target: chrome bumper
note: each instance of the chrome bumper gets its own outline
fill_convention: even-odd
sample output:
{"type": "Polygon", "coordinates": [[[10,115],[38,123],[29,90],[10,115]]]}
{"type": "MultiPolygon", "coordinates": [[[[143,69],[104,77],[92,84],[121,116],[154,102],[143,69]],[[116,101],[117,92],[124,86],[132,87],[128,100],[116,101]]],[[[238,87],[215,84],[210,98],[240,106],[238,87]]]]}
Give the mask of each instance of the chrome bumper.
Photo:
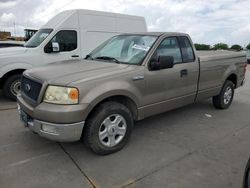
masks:
{"type": "Polygon", "coordinates": [[[18,113],[19,111],[21,121],[24,123],[25,127],[29,127],[28,128],[41,136],[46,138],[52,140],[60,142],[71,142],[80,140],[85,122],[85,121],[74,123],[68,124],[57,124],[48,122],[40,121],[36,119],[34,119],[24,112],[20,107],[20,105],[18,105],[18,113]],[[26,116],[26,118],[23,117],[26,116]]]}

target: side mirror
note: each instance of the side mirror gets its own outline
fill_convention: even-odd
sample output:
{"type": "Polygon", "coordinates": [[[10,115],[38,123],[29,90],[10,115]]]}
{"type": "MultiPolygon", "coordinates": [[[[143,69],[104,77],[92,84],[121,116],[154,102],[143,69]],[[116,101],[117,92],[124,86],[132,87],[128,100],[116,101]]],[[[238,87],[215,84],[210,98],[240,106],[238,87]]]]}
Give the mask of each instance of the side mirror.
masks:
{"type": "Polygon", "coordinates": [[[155,59],[150,62],[150,69],[153,70],[165,69],[172,68],[174,65],[174,60],[173,56],[160,56],[159,55],[158,60],[157,62],[155,59]]]}
{"type": "Polygon", "coordinates": [[[57,42],[52,42],[52,51],[55,52],[60,52],[60,50],[59,43],[57,42]]]}
{"type": "Polygon", "coordinates": [[[53,53],[60,52],[59,42],[58,44],[58,42],[51,42],[53,43],[50,42],[45,46],[44,51],[46,53],[53,53]]]}

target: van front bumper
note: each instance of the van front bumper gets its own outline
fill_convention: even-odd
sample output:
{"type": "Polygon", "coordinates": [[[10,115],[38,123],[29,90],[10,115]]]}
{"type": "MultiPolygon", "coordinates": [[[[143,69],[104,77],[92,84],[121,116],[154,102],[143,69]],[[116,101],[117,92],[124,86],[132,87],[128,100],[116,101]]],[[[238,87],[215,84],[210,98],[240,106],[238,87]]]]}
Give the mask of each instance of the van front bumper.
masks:
{"type": "MultiPolygon", "coordinates": [[[[73,119],[72,115],[70,111],[67,113],[63,113],[59,111],[55,110],[51,113],[51,109],[47,109],[47,112],[44,108],[43,111],[39,110],[40,113],[53,114],[54,117],[65,116],[60,119],[60,120],[65,119],[69,120],[72,122],[64,121],[66,122],[57,120],[57,117],[55,122],[46,121],[46,116],[42,116],[42,120],[39,115],[39,117],[35,115],[37,111],[36,112],[36,108],[31,107],[23,100],[21,96],[18,96],[17,99],[18,113],[19,111],[20,118],[23,123],[25,127],[27,127],[34,132],[39,134],[41,136],[54,141],[63,142],[71,142],[80,140],[85,122],[86,121],[73,121],[73,119]],[[70,123],[73,122],[75,123],[70,123]]],[[[73,106],[72,108],[73,108],[77,111],[79,110],[77,106],[73,106]]],[[[60,107],[63,108],[63,106],[60,107]]],[[[50,119],[49,116],[48,119],[50,119]]],[[[76,119],[78,119],[77,116],[76,119]]]]}

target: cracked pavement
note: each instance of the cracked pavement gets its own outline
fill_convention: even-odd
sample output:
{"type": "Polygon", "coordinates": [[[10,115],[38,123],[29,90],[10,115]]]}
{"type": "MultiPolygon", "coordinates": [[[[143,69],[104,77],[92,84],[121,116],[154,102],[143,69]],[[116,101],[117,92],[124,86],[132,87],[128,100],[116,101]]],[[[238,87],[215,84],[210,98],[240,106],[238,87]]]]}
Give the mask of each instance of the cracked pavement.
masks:
{"type": "Polygon", "coordinates": [[[140,188],[148,187],[167,188],[216,188],[241,187],[245,165],[250,155],[250,118],[249,114],[250,108],[250,74],[248,67],[247,80],[245,86],[236,90],[234,101],[228,110],[217,110],[213,108],[211,100],[207,100],[137,122],[130,141],[126,147],[119,152],[106,156],[98,156],[94,154],[80,142],[70,143],[57,143],[44,139],[24,128],[19,119],[15,102],[7,101],[0,93],[0,188],[10,188],[21,187],[25,188],[54,187],[66,188],[71,187],[97,187],[109,188],[113,187],[140,188]]]}

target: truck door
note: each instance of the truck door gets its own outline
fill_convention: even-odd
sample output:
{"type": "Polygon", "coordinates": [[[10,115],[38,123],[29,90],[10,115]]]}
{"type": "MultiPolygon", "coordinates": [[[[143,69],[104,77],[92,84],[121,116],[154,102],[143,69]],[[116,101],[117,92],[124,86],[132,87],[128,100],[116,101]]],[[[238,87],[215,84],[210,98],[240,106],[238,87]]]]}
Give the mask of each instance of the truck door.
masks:
{"type": "Polygon", "coordinates": [[[53,63],[53,62],[66,60],[79,59],[80,57],[80,48],[79,39],[77,31],[73,30],[62,30],[58,32],[57,32],[53,38],[45,45],[44,50],[44,59],[43,59],[45,64],[49,63],[53,63]]]}
{"type": "Polygon", "coordinates": [[[157,59],[161,56],[172,56],[174,60],[174,67],[166,69],[154,70],[146,69],[145,76],[146,87],[144,115],[145,117],[179,107],[193,102],[196,94],[197,85],[198,77],[198,70],[199,72],[198,64],[195,60],[195,57],[190,43],[185,46],[183,43],[182,38],[174,37],[167,37],[160,43],[151,59],[157,59]]]}

